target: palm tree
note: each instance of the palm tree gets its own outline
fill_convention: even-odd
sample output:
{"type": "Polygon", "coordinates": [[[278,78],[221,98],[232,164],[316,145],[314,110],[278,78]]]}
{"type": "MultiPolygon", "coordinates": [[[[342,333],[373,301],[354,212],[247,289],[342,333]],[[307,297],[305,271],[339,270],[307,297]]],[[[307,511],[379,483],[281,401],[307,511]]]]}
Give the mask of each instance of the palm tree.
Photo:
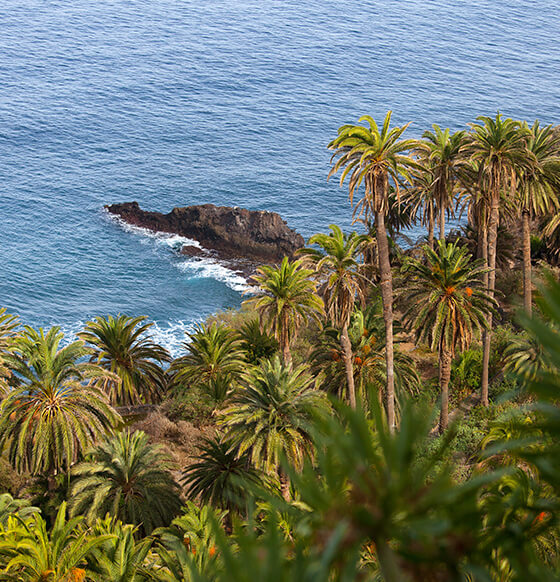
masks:
{"type": "Polygon", "coordinates": [[[519,185],[517,202],[522,220],[523,279],[524,293],[524,308],[530,316],[532,308],[530,218],[544,216],[558,210],[560,206],[557,193],[560,186],[560,134],[554,132],[552,125],[542,127],[536,120],[530,129],[526,123],[523,124],[528,136],[527,143],[527,150],[534,155],[536,163],[528,168],[522,173],[519,185]]]}
{"type": "Polygon", "coordinates": [[[118,316],[98,317],[87,323],[84,330],[78,336],[93,347],[94,352],[91,357],[91,361],[112,372],[113,377],[105,379],[99,384],[109,396],[113,404],[128,405],[140,402],[157,402],[161,397],[166,385],[164,372],[161,365],[171,360],[168,352],[149,338],[147,333],[154,323],[145,323],[146,317],[131,317],[120,314],[118,316]]]}
{"type": "MultiPolygon", "coordinates": [[[[493,296],[495,289],[497,238],[500,214],[500,205],[502,198],[515,198],[519,175],[533,166],[534,156],[526,147],[527,135],[520,123],[509,118],[505,118],[498,112],[495,118],[481,116],[477,118],[478,124],[470,124],[471,133],[467,142],[461,150],[478,169],[476,190],[481,198],[479,204],[483,216],[487,217],[487,256],[489,293],[493,296]]],[[[481,403],[488,407],[488,380],[492,319],[492,313],[488,313],[488,325],[483,338],[483,360],[481,386],[481,403]]],[[[479,227],[486,229],[483,222],[479,227]]]]}
{"type": "Polygon", "coordinates": [[[460,151],[465,141],[465,131],[459,131],[451,134],[449,128],[443,130],[435,123],[432,131],[425,131],[423,135],[423,141],[418,142],[417,151],[420,160],[424,167],[428,169],[431,177],[432,199],[439,216],[439,240],[445,240],[445,215],[453,212],[453,189],[458,182],[460,169],[464,163],[461,151],[460,151]]]}
{"type": "Polygon", "coordinates": [[[432,349],[438,351],[439,359],[439,377],[441,397],[440,431],[444,431],[448,425],[448,390],[451,371],[451,363],[457,348],[464,350],[468,347],[477,332],[487,327],[487,314],[492,312],[496,304],[492,296],[482,287],[481,276],[485,269],[482,261],[471,262],[471,256],[465,248],[439,240],[435,252],[424,246],[426,263],[411,258],[406,268],[408,279],[405,289],[406,299],[411,303],[405,317],[411,324],[419,341],[427,341],[432,349]]]}
{"type": "Polygon", "coordinates": [[[363,303],[365,299],[362,278],[359,272],[360,266],[357,259],[358,254],[362,252],[364,237],[358,235],[354,232],[346,236],[339,227],[333,224],[329,235],[325,234],[316,234],[309,239],[308,245],[316,245],[321,248],[309,248],[301,249],[300,254],[304,255],[304,261],[313,266],[318,278],[320,286],[319,290],[324,302],[328,319],[340,330],[340,343],[342,348],[345,367],[349,401],[352,408],[356,408],[356,396],[354,378],[352,348],[348,333],[350,319],[357,299],[363,303]]]}
{"type": "Polygon", "coordinates": [[[6,357],[10,354],[16,334],[16,330],[19,324],[19,321],[17,317],[6,312],[6,308],[0,308],[0,395],[5,395],[8,391],[8,380],[11,376],[11,372],[5,361],[6,357]]]}
{"type": "Polygon", "coordinates": [[[277,266],[264,265],[258,268],[253,280],[260,289],[261,293],[245,301],[245,304],[254,306],[259,315],[264,328],[273,333],[279,344],[285,365],[290,365],[292,360],[290,349],[290,344],[304,321],[309,318],[318,318],[324,311],[323,302],[316,293],[316,284],[311,280],[312,270],[304,268],[301,260],[290,261],[285,256],[281,264],[277,266]]]}
{"type": "Polygon", "coordinates": [[[159,446],[150,444],[147,435],[139,430],[133,433],[124,431],[94,447],[87,460],[73,467],[72,473],[75,478],[71,491],[72,504],[71,511],[73,515],[84,514],[90,522],[109,513],[124,522],[138,525],[141,532],[146,536],[156,527],[167,525],[180,510],[181,504],[179,487],[170,472],[174,467],[168,456],[159,446]]]}
{"type": "Polygon", "coordinates": [[[391,267],[386,226],[386,219],[389,209],[390,179],[394,182],[398,194],[399,181],[408,175],[407,170],[414,164],[411,158],[403,154],[417,143],[413,140],[404,140],[400,139],[409,124],[389,130],[392,112],[388,111],[381,130],[370,116],[363,116],[359,121],[367,121],[369,127],[358,125],[345,125],[338,129],[338,136],[327,146],[334,151],[333,157],[336,161],[329,173],[329,178],[344,167],[340,180],[342,186],[346,177],[350,175],[349,190],[351,205],[356,191],[363,182],[365,186],[365,194],[354,206],[354,216],[364,215],[364,219],[369,222],[372,215],[374,216],[378,255],[381,291],[386,332],[387,400],[387,412],[389,424],[393,430],[395,423],[393,322],[393,296],[391,267]]]}
{"type": "MultiPolygon", "coordinates": [[[[372,388],[379,396],[379,401],[382,402],[386,385],[385,342],[384,325],[380,302],[371,303],[365,310],[357,310],[353,313],[348,332],[354,356],[352,362],[357,394],[361,396],[361,401],[365,404],[372,388]]],[[[345,373],[338,331],[332,328],[324,328],[311,355],[312,365],[311,369],[316,374],[320,388],[328,392],[340,393],[341,379],[345,373]]],[[[417,394],[420,387],[420,379],[413,359],[395,347],[395,394],[396,412],[400,407],[400,403],[410,394],[417,394]]],[[[395,330],[399,333],[400,329],[396,324],[395,330]]]]}
{"type": "Polygon", "coordinates": [[[152,543],[152,539],[148,537],[138,541],[134,538],[138,530],[132,524],[124,524],[114,517],[107,516],[106,518],[97,520],[90,529],[93,536],[107,536],[108,538],[104,543],[93,550],[87,560],[87,567],[89,579],[93,582],[142,582],[146,580],[144,568],[152,543]]]}
{"type": "Polygon", "coordinates": [[[107,535],[92,536],[90,530],[82,527],[83,517],[76,517],[66,521],[66,502],[62,502],[52,528],[48,530],[45,520],[38,514],[33,515],[28,522],[13,522],[0,541],[0,552],[11,557],[4,569],[10,579],[26,582],[54,581],[59,582],[82,582],[86,580],[86,561],[93,551],[111,538],[107,535]]]}
{"type": "Polygon", "coordinates": [[[29,471],[35,474],[46,473],[51,477],[57,472],[68,469],[91,444],[111,431],[122,420],[110,406],[104,393],[89,381],[103,379],[110,374],[96,365],[82,361],[92,353],[80,340],[59,348],[64,336],[58,327],[53,327],[45,334],[43,329],[36,331],[26,326],[14,345],[12,354],[7,359],[20,384],[18,388],[11,391],[2,404],[0,416],[0,447],[6,447],[10,461],[18,471],[29,471]]]}
{"type": "Polygon", "coordinates": [[[240,342],[233,330],[224,325],[213,322],[211,325],[197,324],[193,333],[187,333],[189,341],[184,344],[185,349],[190,353],[175,360],[170,369],[173,385],[182,387],[185,383],[192,388],[201,388],[217,402],[224,402],[232,387],[236,385],[246,365],[240,342]]]}
{"type": "MultiPolygon", "coordinates": [[[[328,405],[323,394],[315,390],[312,385],[312,379],[302,366],[293,369],[288,365],[283,365],[276,356],[272,361],[264,361],[259,368],[253,370],[247,380],[246,387],[235,396],[230,407],[223,411],[221,423],[226,428],[226,438],[238,447],[238,457],[249,451],[251,462],[258,468],[271,475],[278,474],[281,459],[284,455],[295,468],[300,468],[305,457],[312,454],[312,446],[309,426],[312,409],[318,412],[328,410],[328,405]]],[[[280,473],[282,492],[285,499],[290,499],[288,478],[284,473],[280,473]]]]}
{"type": "MultiPolygon", "coordinates": [[[[227,511],[214,511],[211,506],[205,505],[199,507],[191,501],[187,501],[182,514],[174,519],[170,526],[159,529],[153,533],[157,537],[158,543],[157,554],[158,562],[150,573],[149,580],[160,582],[192,582],[206,580],[217,580],[215,568],[220,561],[217,537],[225,541],[225,536],[219,534],[227,515],[227,511]]],[[[229,571],[225,578],[229,578],[229,571]]]]}
{"type": "Polygon", "coordinates": [[[249,492],[249,485],[254,485],[260,481],[259,473],[251,466],[248,452],[239,455],[238,447],[220,437],[203,438],[196,461],[184,469],[182,481],[186,488],[186,495],[188,499],[194,500],[198,499],[202,504],[209,504],[221,509],[244,511],[249,492]]]}
{"type": "Polygon", "coordinates": [[[268,359],[278,352],[278,343],[275,338],[261,328],[258,318],[254,318],[244,323],[238,331],[238,337],[241,343],[241,348],[247,361],[251,364],[257,364],[263,359],[268,359]]]}
{"type": "Polygon", "coordinates": [[[27,499],[15,499],[8,493],[0,494],[0,526],[6,526],[9,518],[17,514],[20,518],[24,520],[36,513],[39,513],[39,508],[32,506],[27,499]]]}
{"type": "Polygon", "coordinates": [[[410,173],[412,180],[412,186],[406,190],[403,196],[403,203],[411,208],[411,213],[414,218],[414,223],[419,218],[422,225],[426,227],[428,232],[427,240],[429,248],[433,249],[434,243],[434,227],[436,212],[432,174],[428,168],[420,164],[418,168],[413,169],[410,173]]]}

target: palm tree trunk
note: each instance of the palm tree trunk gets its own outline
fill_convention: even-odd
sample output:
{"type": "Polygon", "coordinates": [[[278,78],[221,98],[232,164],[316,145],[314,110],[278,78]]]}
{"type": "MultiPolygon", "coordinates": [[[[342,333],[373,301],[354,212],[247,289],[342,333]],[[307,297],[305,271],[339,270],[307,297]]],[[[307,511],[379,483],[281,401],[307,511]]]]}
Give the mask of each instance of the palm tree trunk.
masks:
{"type": "MultiPolygon", "coordinates": [[[[488,268],[490,269],[488,273],[488,294],[492,297],[494,296],[496,273],[497,238],[499,218],[499,190],[493,194],[488,227],[488,268]]],[[[481,403],[485,406],[489,406],[489,399],[488,395],[489,385],[489,367],[493,317],[491,312],[487,315],[488,328],[483,337],[483,355],[481,385],[481,403]]]]}
{"type": "Polygon", "coordinates": [[[439,218],[439,240],[445,241],[445,209],[442,207],[440,211],[439,218]]]}
{"type": "Polygon", "coordinates": [[[351,408],[356,409],[356,397],[354,376],[353,367],[353,357],[351,343],[348,334],[348,324],[345,324],[342,329],[341,334],[340,341],[342,349],[345,368],[348,391],[348,397],[351,408]]]}
{"type": "Polygon", "coordinates": [[[290,487],[290,483],[289,476],[285,472],[281,470],[279,475],[281,492],[282,496],[285,501],[291,501],[290,487]]]}
{"type": "Polygon", "coordinates": [[[428,244],[430,249],[433,250],[434,248],[434,212],[433,205],[431,202],[429,207],[428,224],[428,244]]]}
{"type": "Polygon", "coordinates": [[[523,239],[522,243],[523,249],[523,274],[524,296],[524,306],[525,310],[530,316],[532,312],[532,278],[531,273],[532,269],[531,264],[531,249],[529,216],[529,212],[523,210],[522,217],[522,235],[523,239]]]}
{"type": "Polygon", "coordinates": [[[394,380],[394,357],[393,334],[393,302],[392,279],[388,240],[385,225],[385,216],[381,210],[376,213],[376,233],[378,245],[378,249],[381,295],[383,308],[383,315],[385,324],[386,344],[386,373],[387,377],[386,392],[386,403],[388,424],[391,431],[395,430],[395,403],[394,380]]]}
{"type": "Polygon", "coordinates": [[[452,361],[451,354],[445,347],[440,347],[439,370],[439,377],[441,396],[441,408],[439,425],[440,433],[442,433],[448,428],[449,406],[449,386],[451,371],[451,365],[452,361]]]}
{"type": "Polygon", "coordinates": [[[283,361],[285,366],[287,367],[291,367],[292,363],[291,350],[290,352],[289,344],[288,342],[284,342],[282,348],[283,361]]]}

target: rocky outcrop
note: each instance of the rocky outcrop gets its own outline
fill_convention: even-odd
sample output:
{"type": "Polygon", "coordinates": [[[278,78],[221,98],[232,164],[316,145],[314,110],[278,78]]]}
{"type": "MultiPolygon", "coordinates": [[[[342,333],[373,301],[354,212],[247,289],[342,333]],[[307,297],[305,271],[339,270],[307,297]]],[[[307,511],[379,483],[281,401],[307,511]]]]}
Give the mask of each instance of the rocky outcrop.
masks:
{"type": "MultiPolygon", "coordinates": [[[[301,235],[289,228],[285,221],[276,213],[265,211],[252,211],[247,209],[215,206],[211,204],[175,208],[167,214],[142,210],[136,201],[105,206],[108,212],[121,218],[126,223],[156,231],[176,234],[196,240],[205,248],[216,252],[220,259],[248,259],[253,261],[274,263],[280,261],[285,255],[290,256],[305,243],[301,235]]],[[[189,254],[190,247],[184,251],[189,254]]]]}

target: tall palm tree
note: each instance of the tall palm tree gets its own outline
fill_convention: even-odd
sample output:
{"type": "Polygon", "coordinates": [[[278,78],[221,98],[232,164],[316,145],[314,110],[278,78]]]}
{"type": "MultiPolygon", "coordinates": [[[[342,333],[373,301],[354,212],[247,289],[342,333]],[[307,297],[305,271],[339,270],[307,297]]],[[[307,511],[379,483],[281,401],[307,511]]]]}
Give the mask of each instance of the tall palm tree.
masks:
{"type": "Polygon", "coordinates": [[[152,341],[147,334],[153,323],[146,323],[146,316],[132,317],[120,314],[118,316],[98,317],[86,324],[84,331],[76,335],[92,346],[94,352],[90,359],[113,373],[113,377],[104,379],[100,385],[109,394],[112,404],[128,405],[140,402],[157,402],[161,397],[166,386],[165,375],[161,365],[170,361],[169,353],[161,346],[152,341]]]}
{"type": "Polygon", "coordinates": [[[139,430],[133,433],[123,431],[96,446],[91,452],[86,461],[80,463],[73,468],[72,473],[75,478],[71,491],[71,514],[76,515],[84,514],[90,522],[109,513],[124,522],[138,525],[141,532],[146,536],[155,528],[169,524],[181,508],[180,489],[169,470],[175,468],[169,457],[159,446],[150,444],[147,435],[139,430]]]}
{"type": "Polygon", "coordinates": [[[443,130],[435,123],[432,131],[424,131],[423,140],[418,142],[416,151],[423,166],[428,169],[431,177],[431,186],[433,194],[433,202],[439,215],[439,240],[445,240],[445,216],[453,212],[453,190],[459,179],[460,168],[464,165],[464,159],[460,150],[464,144],[466,132],[460,131],[451,134],[449,128],[443,130]]]}
{"type": "Polygon", "coordinates": [[[83,517],[76,517],[66,521],[66,502],[62,502],[52,528],[48,530],[45,520],[38,514],[33,515],[28,522],[14,521],[8,529],[8,535],[2,536],[0,543],[0,553],[10,557],[5,569],[8,579],[29,582],[53,581],[60,582],[85,582],[87,573],[87,559],[94,550],[110,539],[109,535],[92,535],[88,528],[82,527],[83,517]]]}
{"type": "Polygon", "coordinates": [[[415,164],[411,157],[403,154],[417,143],[413,140],[402,140],[401,136],[410,124],[390,129],[391,111],[386,115],[381,131],[371,116],[363,116],[358,122],[367,121],[368,127],[357,125],[345,125],[338,129],[338,136],[327,146],[334,151],[333,157],[336,161],[329,173],[329,178],[344,168],[340,180],[341,186],[348,175],[350,176],[349,187],[350,201],[353,205],[354,195],[363,182],[365,187],[364,195],[354,206],[354,217],[362,215],[367,222],[374,216],[377,244],[381,292],[386,332],[387,400],[387,412],[389,425],[394,430],[395,420],[393,321],[393,286],[386,225],[386,220],[389,209],[390,180],[393,181],[398,193],[399,182],[408,176],[408,169],[415,164]]]}
{"type": "Polygon", "coordinates": [[[331,233],[327,235],[322,233],[312,236],[308,242],[310,246],[299,251],[304,257],[304,262],[312,266],[316,273],[320,285],[319,292],[325,304],[327,318],[340,330],[340,339],[345,367],[349,401],[352,408],[356,408],[356,397],[354,377],[352,348],[348,333],[350,319],[357,299],[364,302],[365,298],[362,276],[359,271],[358,255],[362,252],[364,237],[358,235],[354,232],[349,235],[344,234],[338,225],[330,225],[331,233]],[[320,248],[310,248],[315,244],[320,248]]]}
{"type": "Polygon", "coordinates": [[[7,313],[5,308],[0,308],[0,396],[6,395],[9,388],[8,381],[11,376],[11,372],[6,362],[6,357],[10,354],[16,334],[16,330],[19,324],[17,316],[7,313]]]}
{"type": "MultiPolygon", "coordinates": [[[[268,474],[274,475],[279,473],[281,457],[285,456],[290,463],[297,468],[301,468],[304,458],[312,453],[311,437],[309,432],[311,411],[324,411],[329,408],[323,394],[315,390],[312,385],[312,379],[302,366],[294,368],[282,364],[279,358],[275,357],[272,361],[264,361],[260,367],[252,371],[247,380],[246,387],[235,396],[230,407],[223,411],[221,421],[226,430],[226,438],[238,446],[238,457],[248,451],[253,464],[268,474]]],[[[280,471],[282,492],[285,499],[290,499],[289,482],[286,475],[280,471]]]]}
{"type": "Polygon", "coordinates": [[[530,316],[532,309],[531,257],[530,226],[530,219],[536,217],[542,217],[560,209],[558,194],[560,187],[560,134],[554,131],[552,126],[541,127],[537,119],[530,129],[525,121],[523,125],[528,136],[527,141],[527,150],[534,155],[535,164],[528,167],[521,175],[516,203],[519,207],[522,220],[523,281],[524,293],[524,308],[530,316]]]}
{"type": "Polygon", "coordinates": [[[448,391],[452,360],[457,348],[465,350],[471,342],[476,333],[487,327],[487,315],[494,310],[495,300],[482,286],[481,276],[485,268],[481,260],[471,262],[471,256],[464,247],[439,240],[435,252],[424,246],[426,263],[412,258],[405,268],[408,276],[407,284],[405,288],[406,298],[411,304],[405,316],[410,323],[416,334],[418,340],[429,342],[431,349],[439,351],[439,377],[441,397],[440,431],[446,430],[448,423],[448,391]]]}
{"type": "Polygon", "coordinates": [[[183,472],[182,483],[187,487],[186,494],[187,498],[194,500],[199,499],[201,503],[210,504],[217,508],[222,509],[242,511],[246,510],[246,503],[249,491],[247,485],[255,484],[260,481],[259,473],[251,466],[248,450],[240,455],[237,447],[221,437],[203,438],[195,462],[186,467],[183,472]]]}
{"type": "Polygon", "coordinates": [[[261,293],[245,301],[245,304],[252,305],[259,314],[263,327],[273,333],[279,344],[285,365],[290,365],[292,360],[290,349],[290,344],[304,321],[310,318],[318,319],[324,311],[323,303],[316,292],[316,284],[311,278],[313,271],[303,267],[301,260],[290,261],[285,256],[279,266],[273,266],[265,265],[257,269],[257,274],[253,278],[261,293]]]}
{"type": "Polygon", "coordinates": [[[232,329],[224,325],[214,322],[210,325],[202,324],[195,325],[194,333],[187,333],[188,339],[184,346],[188,353],[174,361],[170,369],[172,376],[172,382],[175,388],[185,386],[202,389],[217,402],[223,402],[233,387],[237,384],[246,364],[241,347],[241,343],[232,329]]]}
{"type": "MultiPolygon", "coordinates": [[[[478,168],[476,191],[480,197],[479,205],[483,216],[487,217],[487,247],[488,285],[489,293],[493,296],[495,289],[497,238],[502,198],[509,199],[514,198],[517,189],[519,175],[533,166],[534,156],[526,147],[527,135],[520,123],[509,118],[505,118],[498,112],[495,118],[479,116],[476,123],[470,124],[471,132],[466,144],[462,148],[463,153],[478,168]]],[[[488,395],[490,348],[492,320],[492,313],[488,313],[488,325],[483,338],[483,360],[481,384],[481,403],[488,407],[488,395]]]]}
{"type": "Polygon", "coordinates": [[[13,354],[6,358],[21,384],[5,398],[0,411],[0,447],[6,447],[10,461],[17,470],[52,475],[61,470],[67,470],[78,458],[82,452],[107,433],[111,433],[121,419],[108,403],[106,395],[90,381],[105,379],[110,373],[93,364],[82,361],[92,352],[79,340],[60,348],[64,336],[58,327],[53,327],[46,334],[43,329],[36,331],[26,326],[13,347],[13,354]]]}

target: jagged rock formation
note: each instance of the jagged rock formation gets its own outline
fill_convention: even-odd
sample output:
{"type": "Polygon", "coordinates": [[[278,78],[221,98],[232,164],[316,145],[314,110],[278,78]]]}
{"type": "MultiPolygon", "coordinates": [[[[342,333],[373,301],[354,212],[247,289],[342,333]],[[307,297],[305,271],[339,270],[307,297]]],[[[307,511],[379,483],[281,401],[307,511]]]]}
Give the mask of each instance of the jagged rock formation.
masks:
{"type": "MultiPolygon", "coordinates": [[[[258,262],[271,263],[279,262],[285,256],[291,256],[296,250],[304,245],[304,239],[285,222],[277,213],[265,211],[255,211],[234,207],[222,207],[209,204],[175,208],[167,214],[142,210],[136,201],[105,206],[109,213],[119,216],[126,223],[156,231],[176,234],[196,240],[205,248],[216,252],[218,257],[224,259],[247,259],[258,262]]],[[[184,250],[185,254],[189,254],[189,247],[184,250]]]]}

